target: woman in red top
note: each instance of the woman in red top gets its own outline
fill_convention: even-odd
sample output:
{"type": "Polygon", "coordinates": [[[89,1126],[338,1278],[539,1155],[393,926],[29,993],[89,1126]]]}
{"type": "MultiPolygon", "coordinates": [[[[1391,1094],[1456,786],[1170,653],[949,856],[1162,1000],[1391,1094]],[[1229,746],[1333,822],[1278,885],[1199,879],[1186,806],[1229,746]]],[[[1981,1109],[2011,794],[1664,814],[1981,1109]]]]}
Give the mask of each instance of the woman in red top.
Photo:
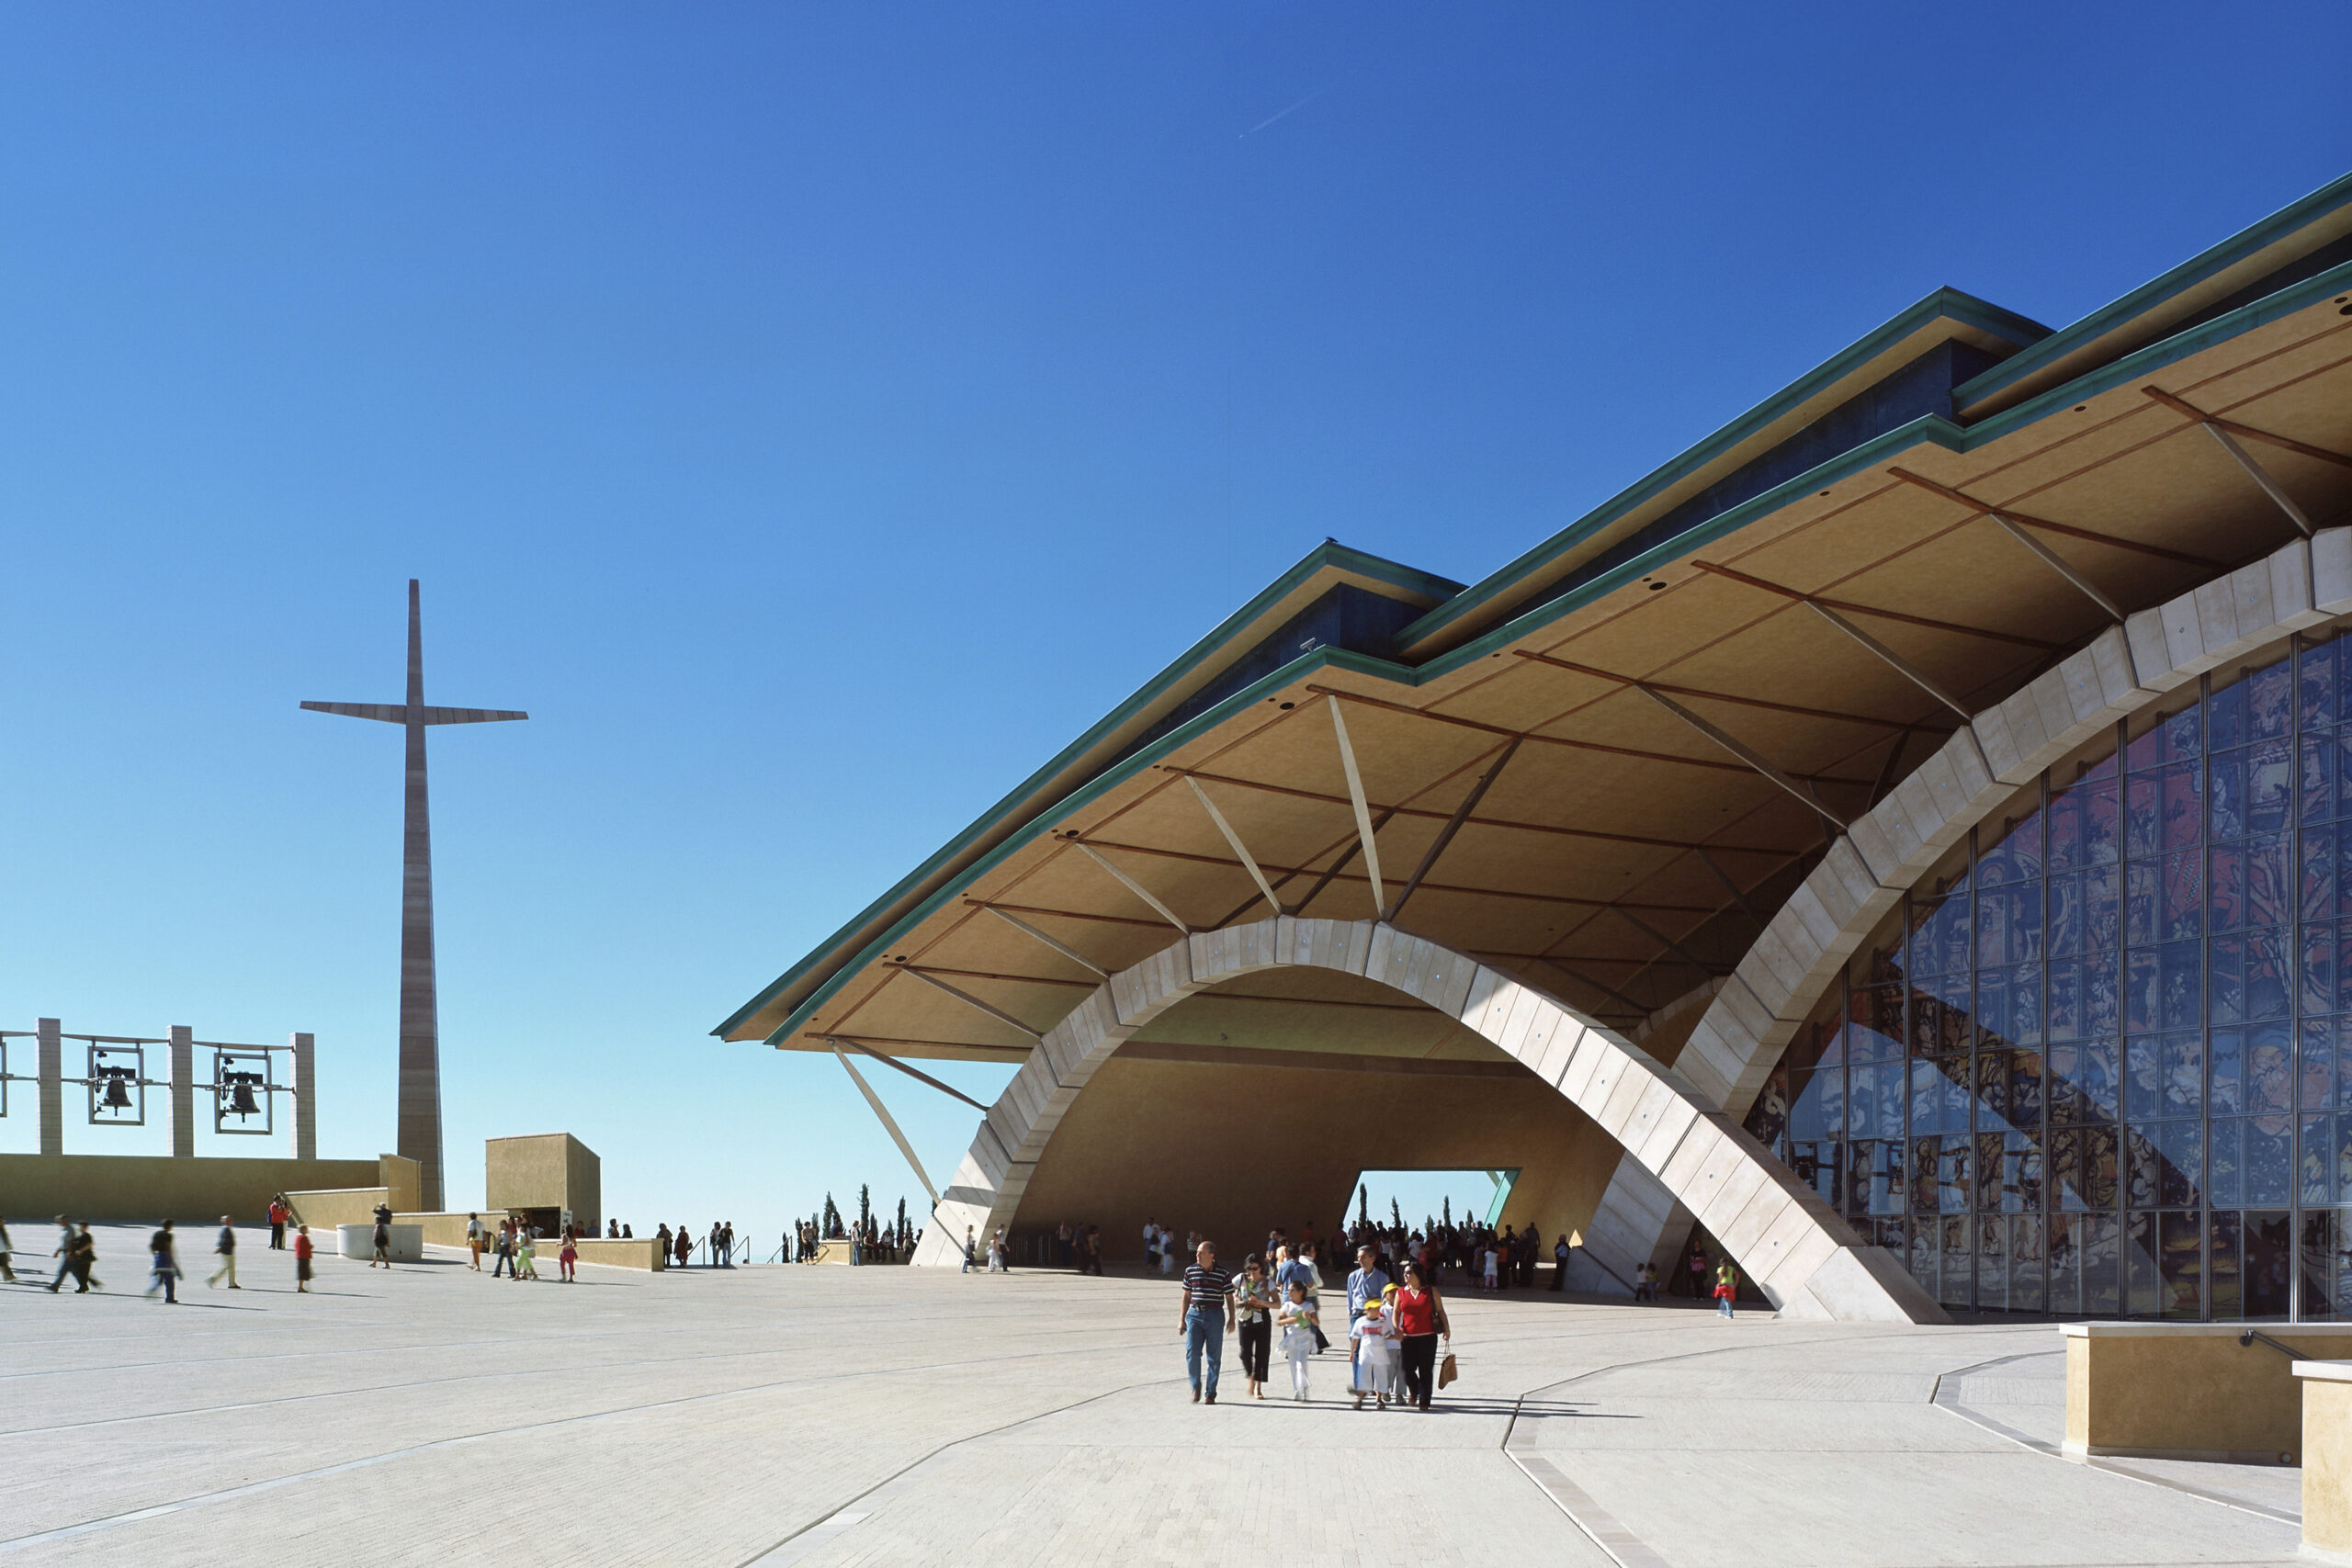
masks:
{"type": "Polygon", "coordinates": [[[307,1224],[299,1228],[293,1247],[297,1263],[298,1292],[308,1293],[312,1274],[312,1260],[313,1249],[307,1224]]]}
{"type": "Polygon", "coordinates": [[[1425,1412],[1430,1410],[1433,1391],[1438,1336],[1450,1336],[1450,1327],[1441,1296],[1428,1280],[1425,1265],[1417,1260],[1405,1264],[1405,1286],[1398,1292],[1396,1313],[1407,1402],[1425,1412]]]}

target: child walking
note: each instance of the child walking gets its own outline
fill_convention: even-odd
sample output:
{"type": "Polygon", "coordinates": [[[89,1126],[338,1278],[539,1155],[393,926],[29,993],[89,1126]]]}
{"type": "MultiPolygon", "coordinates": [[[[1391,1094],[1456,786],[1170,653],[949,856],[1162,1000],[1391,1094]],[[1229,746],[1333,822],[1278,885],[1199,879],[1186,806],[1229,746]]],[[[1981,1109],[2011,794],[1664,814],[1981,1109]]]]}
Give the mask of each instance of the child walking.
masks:
{"type": "Polygon", "coordinates": [[[1738,1271],[1727,1257],[1718,1267],[1713,1293],[1718,1302],[1720,1316],[1730,1318],[1735,1316],[1735,1303],[1738,1283],[1738,1271]]]}
{"type": "Polygon", "coordinates": [[[1294,1281],[1289,1288],[1289,1300],[1277,1312],[1276,1324],[1283,1330],[1280,1347],[1289,1364],[1295,1402],[1308,1401],[1309,1359],[1317,1351],[1316,1333],[1319,1321],[1316,1309],[1309,1303],[1305,1281],[1294,1281]]]}
{"type": "Polygon", "coordinates": [[[1385,1409],[1389,1402],[1388,1392],[1394,1382],[1395,1351],[1391,1343],[1394,1331],[1387,1318],[1385,1299],[1368,1300],[1351,1330],[1354,1407],[1361,1410],[1365,1393],[1375,1394],[1378,1407],[1385,1409]]]}
{"type": "Polygon", "coordinates": [[[520,1265],[515,1278],[538,1280],[535,1267],[536,1236],[534,1228],[526,1224],[520,1228],[520,1265]]]}

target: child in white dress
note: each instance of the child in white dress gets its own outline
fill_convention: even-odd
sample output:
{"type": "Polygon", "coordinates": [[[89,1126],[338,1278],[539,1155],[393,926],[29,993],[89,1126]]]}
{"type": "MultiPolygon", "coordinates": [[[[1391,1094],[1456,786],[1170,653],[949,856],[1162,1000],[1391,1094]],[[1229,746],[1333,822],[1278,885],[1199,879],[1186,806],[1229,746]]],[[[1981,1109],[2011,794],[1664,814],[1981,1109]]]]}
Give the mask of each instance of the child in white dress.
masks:
{"type": "Polygon", "coordinates": [[[1363,1313],[1350,1332],[1353,1344],[1353,1391],[1358,1409],[1365,1393],[1376,1394],[1378,1407],[1386,1408],[1394,1384],[1398,1355],[1394,1326],[1385,1301],[1367,1300],[1363,1313]]]}
{"type": "Polygon", "coordinates": [[[1319,1316],[1308,1303],[1305,1282],[1294,1282],[1289,1288],[1289,1299],[1277,1312],[1275,1323],[1283,1331],[1281,1348],[1289,1363],[1295,1402],[1308,1401],[1308,1359],[1316,1351],[1315,1327],[1319,1316]]]}

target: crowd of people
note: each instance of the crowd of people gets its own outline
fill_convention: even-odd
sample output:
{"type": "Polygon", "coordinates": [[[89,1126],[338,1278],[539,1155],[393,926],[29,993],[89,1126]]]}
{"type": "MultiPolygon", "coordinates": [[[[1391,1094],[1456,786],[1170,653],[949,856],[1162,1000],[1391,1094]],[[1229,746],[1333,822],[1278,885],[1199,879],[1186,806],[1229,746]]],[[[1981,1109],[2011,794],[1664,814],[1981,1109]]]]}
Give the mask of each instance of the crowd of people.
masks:
{"type": "Polygon", "coordinates": [[[841,1245],[851,1266],[871,1263],[904,1263],[910,1259],[923,1231],[910,1221],[902,1202],[895,1224],[871,1214],[855,1223],[844,1224],[828,1201],[827,1215],[797,1221],[785,1241],[781,1256],[792,1262],[813,1263],[820,1260],[829,1243],[841,1245]]]}
{"type": "MultiPolygon", "coordinates": [[[[1546,1247],[1537,1227],[1429,1221],[1419,1227],[1377,1224],[1363,1214],[1319,1235],[1310,1222],[1295,1240],[1278,1226],[1233,1269],[1220,1265],[1211,1240],[1148,1217],[1141,1232],[1145,1271],[1173,1279],[1182,1258],[1182,1329],[1193,1400],[1216,1404],[1226,1336],[1237,1338],[1249,1397],[1263,1399],[1276,1348],[1288,1367],[1293,1399],[1308,1400],[1312,1359],[1344,1340],[1348,1389],[1356,1407],[1431,1409],[1436,1389],[1452,1381],[1451,1328],[1440,1286],[1451,1278],[1482,1292],[1536,1287],[1541,1258],[1548,1251],[1553,1264],[1549,1290],[1566,1290],[1577,1248],[1563,1233],[1546,1247]],[[1326,1279],[1346,1279],[1345,1320],[1325,1317],[1326,1279]]],[[[1098,1224],[1062,1221],[1035,1251],[1080,1273],[1102,1273],[1103,1242],[1098,1224]]],[[[1741,1281],[1736,1265],[1694,1246],[1689,1262],[1690,1295],[1714,1298],[1721,1315],[1733,1316],[1741,1281]]],[[[1011,1245],[1001,1226],[983,1237],[966,1228],[963,1270],[1008,1271],[1011,1245]]],[[[1645,1262],[1633,1285],[1636,1301],[1657,1301],[1659,1270],[1645,1262]]]]}

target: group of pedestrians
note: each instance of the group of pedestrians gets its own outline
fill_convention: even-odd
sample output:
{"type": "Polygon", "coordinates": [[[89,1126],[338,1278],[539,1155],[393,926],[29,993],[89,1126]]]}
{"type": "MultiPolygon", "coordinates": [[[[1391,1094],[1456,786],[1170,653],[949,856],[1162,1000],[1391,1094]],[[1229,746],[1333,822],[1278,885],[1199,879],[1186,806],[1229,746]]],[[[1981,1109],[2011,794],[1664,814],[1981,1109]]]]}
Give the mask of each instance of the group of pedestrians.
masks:
{"type": "MultiPolygon", "coordinates": [[[[507,1215],[493,1228],[482,1222],[478,1213],[469,1213],[467,1236],[472,1271],[480,1271],[485,1251],[492,1258],[492,1278],[539,1280],[536,1262],[539,1236],[537,1227],[520,1216],[507,1215]]],[[[576,1269],[578,1258],[576,1227],[567,1224],[560,1236],[558,1257],[560,1282],[577,1282],[576,1269]]]]}
{"type": "MultiPolygon", "coordinates": [[[[1308,1401],[1310,1359],[1331,1344],[1321,1325],[1321,1274],[1309,1250],[1302,1256],[1277,1243],[1271,1254],[1247,1257],[1238,1278],[1218,1265],[1215,1245],[1201,1239],[1182,1277],[1181,1331],[1184,1340],[1187,1376],[1194,1403],[1216,1403],[1225,1336],[1233,1333],[1239,1341],[1249,1396],[1263,1399],[1276,1331],[1290,1370],[1293,1400],[1308,1401]]],[[[1405,1262],[1403,1281],[1391,1280],[1375,1248],[1364,1245],[1347,1280],[1349,1391],[1358,1410],[1372,1397],[1380,1410],[1408,1404],[1425,1414],[1430,1409],[1438,1382],[1441,1340],[1450,1340],[1451,1324],[1427,1263],[1418,1258],[1405,1262]]]]}
{"type": "Polygon", "coordinates": [[[682,1224],[673,1232],[665,1223],[659,1225],[654,1236],[668,1266],[682,1269],[687,1267],[698,1245],[706,1247],[710,1267],[732,1268],[737,1241],[731,1222],[715,1222],[705,1237],[698,1238],[689,1226],[682,1224]]]}
{"type": "MultiPolygon", "coordinates": [[[[96,1276],[96,1239],[89,1225],[59,1214],[55,1219],[60,1233],[51,1256],[60,1260],[47,1292],[58,1294],[68,1279],[74,1280],[76,1295],[103,1289],[103,1281],[96,1276]]],[[[178,1304],[177,1288],[186,1272],[179,1258],[176,1222],[167,1219],[148,1237],[149,1280],[144,1294],[149,1300],[160,1296],[164,1304],[178,1304]]],[[[205,1280],[209,1289],[225,1283],[229,1290],[242,1290],[237,1275],[237,1238],[232,1217],[223,1214],[212,1248],[219,1264],[205,1280]]],[[[298,1291],[307,1293],[311,1274],[312,1249],[307,1226],[300,1226],[294,1239],[298,1291]]],[[[11,1265],[12,1246],[4,1224],[0,1224],[0,1278],[12,1282],[17,1278],[11,1265]]],[[[273,1226],[282,1227],[286,1221],[276,1220],[273,1226]]]]}
{"type": "MultiPolygon", "coordinates": [[[[1010,1273],[1009,1249],[1005,1230],[1001,1225],[992,1231],[984,1245],[977,1241],[973,1228],[967,1225],[963,1247],[963,1259],[960,1273],[969,1273],[984,1263],[986,1273],[1010,1273]]],[[[1099,1239],[1095,1243],[1095,1272],[1100,1273],[1099,1245],[1099,1239]]]]}

